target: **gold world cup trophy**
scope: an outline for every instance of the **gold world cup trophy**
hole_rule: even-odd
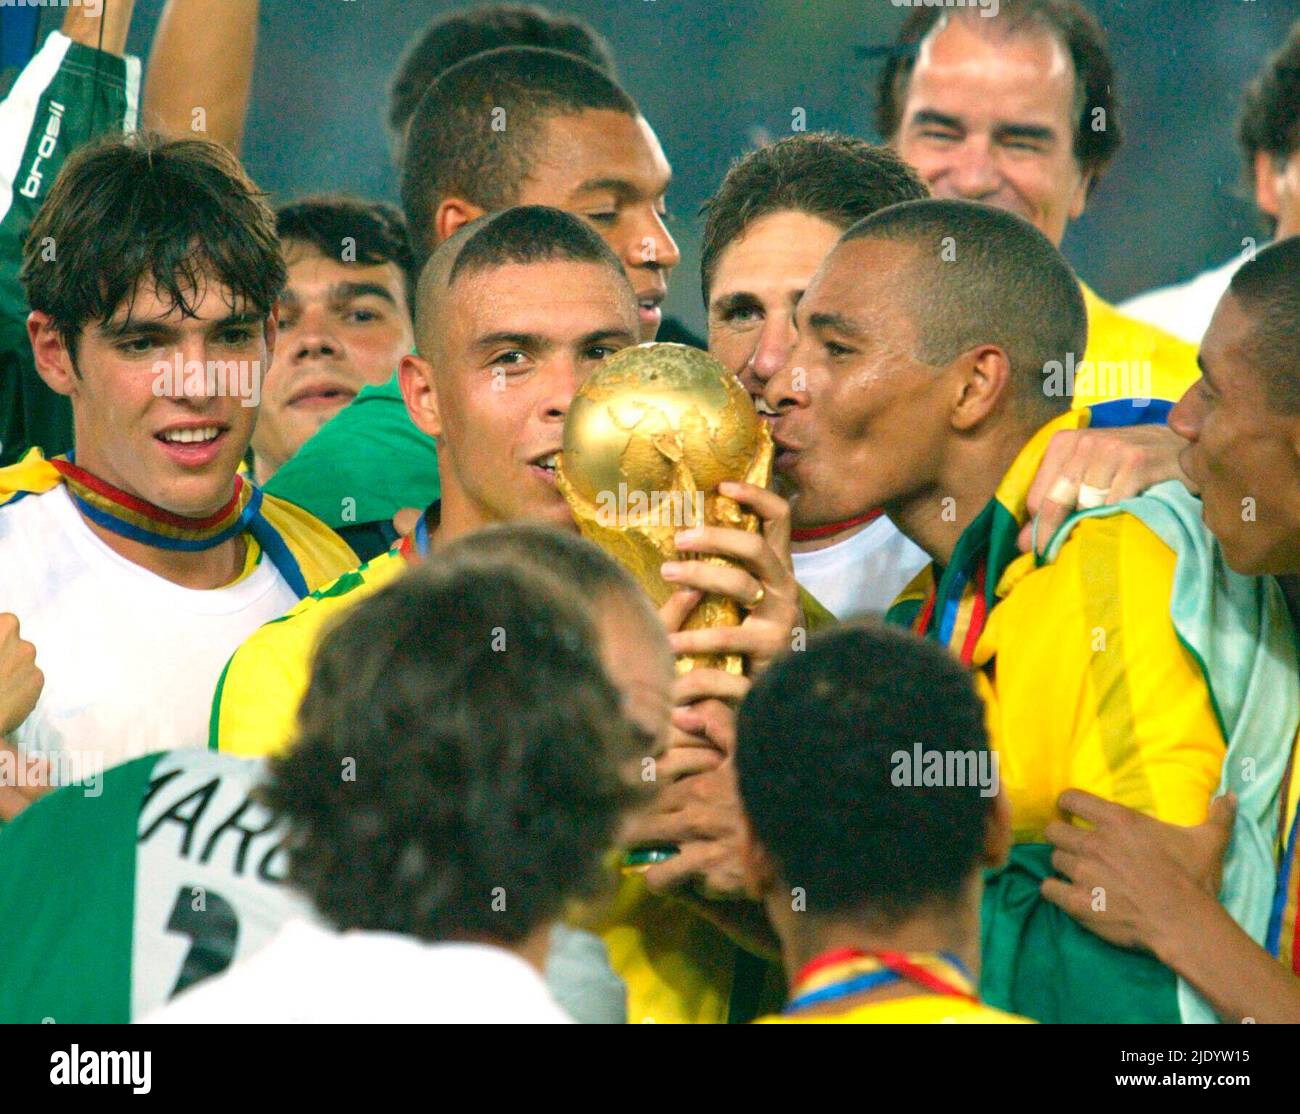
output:
[[[743,481],[766,487],[770,481],[773,445],[768,425],[759,418],[749,396],[736,376],[703,351],[675,343],[646,343],[623,350],[605,360],[578,391],[567,415],[562,454],[557,466],[557,482],[583,534],[633,573],[658,608],[677,590],[658,574],[662,562],[684,559],[675,544],[675,534],[695,525],[721,525],[757,531],[759,519],[717,490],[722,481]],[[730,598],[706,593],[685,621],[684,630],[739,625],[742,609]],[[739,654],[690,654],[677,657],[679,674],[704,665],[742,675],[746,663]],[[624,870],[642,870],[677,853],[674,846],[633,849],[625,859]],[[684,556],[726,566],[734,562],[719,556]]]

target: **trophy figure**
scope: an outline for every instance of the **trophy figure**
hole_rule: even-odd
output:
[[[582,533],[632,572],[657,607],[677,590],[658,574],[662,562],[683,559],[673,540],[679,531],[697,525],[723,525],[757,531],[758,518],[718,491],[719,483],[730,480],[768,486],[773,454],[771,435],[739,380],[705,352],[677,343],[648,343],[625,349],[605,360],[576,393],[567,417],[556,481]],[[743,615],[734,600],[707,593],[687,618],[684,629],[739,625]],[[677,657],[678,673],[707,666],[742,675],[746,664],[739,654],[696,654]],[[643,868],[676,852],[671,847],[631,852],[625,865]],[[685,559],[731,564],[727,558],[686,554]]]

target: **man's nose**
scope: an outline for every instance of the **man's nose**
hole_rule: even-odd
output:
[[[996,193],[1001,183],[1001,174],[988,140],[980,136],[969,136],[953,150],[943,172],[936,183],[938,193],[949,192],[962,199],[981,200]]]

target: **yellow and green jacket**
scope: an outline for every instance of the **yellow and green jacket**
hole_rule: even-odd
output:
[[[1149,957],[1116,949],[1088,934],[1038,896],[1038,886],[1053,872],[1042,830],[1057,815],[1056,801],[1065,788],[1083,789],[1169,823],[1201,823],[1213,794],[1228,787],[1250,802],[1241,813],[1222,898],[1239,921],[1261,937],[1268,904],[1260,883],[1277,817],[1277,788],[1296,726],[1296,675],[1291,627],[1275,583],[1231,574],[1199,519],[1199,505],[1178,485],[1164,485],[1135,500],[1073,516],[1051,541],[1043,558],[1017,552],[1016,536],[1028,518],[1024,500],[1053,433],[1086,425],[1093,414],[1073,410],[1041,428],[1019,454],[987,506],[962,534],[946,569],[924,569],[888,612],[889,619],[946,644],[974,669],[1011,812],[1015,847],[1009,865],[989,877],[984,899],[982,995],[990,1004],[1044,1021],[1171,1020],[1198,1013],[1190,991]]]

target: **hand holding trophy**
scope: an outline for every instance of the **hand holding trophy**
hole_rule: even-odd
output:
[[[658,607],[676,591],[658,572],[662,563],[683,559],[673,539],[680,530],[701,525],[720,525],[757,532],[759,519],[717,489],[726,480],[768,486],[774,449],[770,433],[738,379],[705,352],[680,344],[648,343],[626,349],[605,360],[578,391],[568,413],[557,481],[582,533],[631,571]],[[743,617],[739,604],[726,596],[706,593],[685,621],[683,630],[739,625]],[[719,668],[739,676],[746,668],[741,654],[682,654],[676,660],[679,674],[700,667]],[[672,847],[631,851],[625,865],[642,869],[675,853]],[[709,556],[702,559],[715,564],[733,564],[727,557]]]

